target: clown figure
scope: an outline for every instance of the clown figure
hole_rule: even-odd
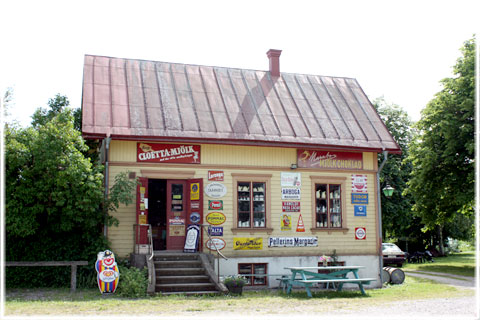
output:
[[[117,287],[119,279],[119,272],[115,258],[114,254],[110,250],[106,250],[97,254],[97,260],[95,266],[97,273],[97,281],[99,289],[101,293],[114,293]]]

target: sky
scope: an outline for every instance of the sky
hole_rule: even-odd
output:
[[[143,0],[127,1],[48,1],[2,0],[0,4],[0,29],[2,45],[0,52],[0,90],[2,97],[7,87],[13,87],[13,101],[7,121],[16,120],[23,126],[29,125],[34,111],[39,107],[46,107],[48,100],[58,93],[68,96],[72,107],[81,107],[84,54],[88,54],[137,59],[260,70],[268,70],[267,50],[281,49],[280,68],[282,72],[356,78],[371,100],[383,96],[387,102],[396,104],[406,110],[414,122],[420,119],[420,112],[441,88],[440,79],[453,76],[453,66],[461,55],[460,50],[464,42],[478,32],[480,1],[461,0],[453,1],[384,1],[330,1],[283,0],[201,1],[147,1]]]

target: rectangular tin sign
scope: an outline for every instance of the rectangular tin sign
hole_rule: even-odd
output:
[[[368,204],[368,193],[352,193],[351,196],[351,203],[354,204]]]
[[[297,162],[299,168],[311,168],[334,169],[353,169],[358,170],[363,169],[363,153],[328,151],[317,150],[301,149],[297,149]]]
[[[283,201],[282,204],[282,212],[300,212],[300,208],[301,206],[299,201]]]
[[[223,227],[213,226],[212,225],[209,229],[210,231],[210,235],[213,236],[223,236]]]
[[[201,145],[170,144],[148,143],[138,142],[137,145],[137,162],[164,163],[177,163],[200,164],[200,157]]]
[[[300,200],[301,198],[301,193],[299,188],[291,187],[282,187],[281,192],[282,190],[282,200]]]
[[[224,171],[217,171],[209,170],[208,173],[208,181],[224,181]]]
[[[223,210],[223,200],[208,200],[208,210]]]
[[[317,247],[318,245],[318,237],[269,237],[269,240],[268,247]]]
[[[354,216],[359,216],[366,217],[367,215],[367,206],[365,205],[354,205]]]

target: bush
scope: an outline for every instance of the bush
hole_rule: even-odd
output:
[[[148,279],[148,273],[146,267],[141,270],[135,267],[130,267],[130,268],[119,265],[120,278],[116,292],[119,296],[133,298],[145,297],[147,293]]]

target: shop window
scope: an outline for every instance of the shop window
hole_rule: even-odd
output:
[[[271,175],[254,175],[238,174],[232,173],[233,180],[234,200],[234,207],[233,217],[234,225],[232,229],[234,233],[243,231],[252,232],[272,232],[270,217],[270,181]]]
[[[253,264],[249,263],[241,263],[243,264],[238,264],[238,268],[239,272],[237,272],[241,275],[243,274],[247,280],[247,284],[245,285],[252,286],[264,286],[268,284],[266,275],[267,273],[267,263],[257,263]]]
[[[238,197],[237,195],[238,228],[265,228],[266,226],[266,184],[263,182],[238,182],[237,187]]]
[[[313,224],[315,230],[327,230],[329,231],[336,230],[346,231],[345,196],[345,178],[329,178],[311,177],[313,186],[314,219]]]

